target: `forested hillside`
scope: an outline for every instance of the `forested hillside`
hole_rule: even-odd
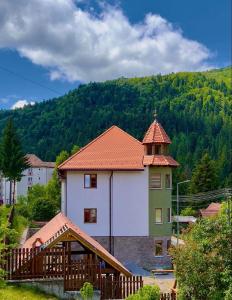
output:
[[[71,150],[73,144],[84,145],[113,124],[117,125],[137,138],[141,140],[153,117],[153,112],[156,107],[158,114],[158,119],[172,139],[171,153],[182,165],[178,173],[178,177],[189,176],[194,165],[201,157],[204,151],[208,151],[212,157],[217,160],[218,171],[220,175],[221,185],[225,184],[232,172],[231,156],[232,126],[232,104],[230,80],[231,76],[231,67],[204,73],[182,73],[130,79],[121,78],[117,80],[109,81],[102,83],[92,83],[83,85],[60,98],[54,99],[13,111],[0,111],[0,130],[4,127],[7,117],[12,116],[21,138],[26,152],[34,153],[47,160],[54,160],[56,155],[63,149]]]

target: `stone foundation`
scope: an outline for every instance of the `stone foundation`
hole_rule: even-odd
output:
[[[140,266],[149,270],[156,268],[162,267],[166,267],[171,268],[171,262],[170,257],[167,252],[168,241],[172,237],[140,237],[142,236],[134,237],[121,237],[117,236],[112,238],[112,245],[113,250],[112,254],[122,263],[132,262]],[[92,238],[94,238],[104,247],[109,251],[109,237],[102,237],[96,236]],[[163,241],[163,256],[155,256],[155,241]]]

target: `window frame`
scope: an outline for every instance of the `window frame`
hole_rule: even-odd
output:
[[[155,256],[158,257],[163,257],[164,255],[164,251],[163,247],[164,243],[163,240],[155,240],[155,249],[154,253],[155,251]],[[158,254],[157,252],[157,248],[156,248],[158,244],[160,244],[161,242],[161,253]]]
[[[84,208],[84,224],[96,224],[97,222],[97,208]],[[91,221],[86,221],[85,214],[86,216],[86,212],[88,210],[90,215],[91,211],[91,210],[95,210],[95,221],[89,222]]]
[[[169,208],[167,208],[167,223],[172,223],[172,210],[169,206]]]
[[[162,174],[160,173],[153,173],[150,175],[149,182],[149,188],[152,189],[158,189],[158,190],[162,189]],[[155,187],[151,185],[153,175],[154,177],[155,175],[159,175],[160,179],[160,186],[159,187]]]
[[[86,173],[85,175],[84,173],[84,188],[87,189],[96,189],[97,187],[97,174]],[[92,176],[96,176],[96,186],[92,186],[91,177]],[[86,186],[86,176],[90,176],[90,186]]]
[[[155,224],[163,224],[163,209],[161,208],[155,208]],[[159,210],[161,211],[161,221],[159,222],[156,221],[157,217],[156,219],[156,211]]]

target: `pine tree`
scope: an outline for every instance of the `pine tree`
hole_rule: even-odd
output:
[[[208,153],[204,154],[200,161],[196,166],[193,172],[191,181],[190,186],[190,192],[193,193],[205,192],[219,188],[218,187],[218,174],[216,166],[215,161],[211,160],[211,159]]]
[[[22,150],[21,144],[16,132],[12,119],[10,118],[7,123],[3,131],[3,135],[0,147],[0,168],[4,177],[10,182],[10,204],[12,204],[12,182],[13,184],[13,204],[15,199],[15,186],[16,182],[21,180],[22,176],[22,172],[29,167],[29,165],[24,154]]]

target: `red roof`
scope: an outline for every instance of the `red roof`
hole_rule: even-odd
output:
[[[178,167],[179,165],[180,164],[171,157],[172,156],[156,155],[145,155],[143,160],[143,164],[146,166],[147,165],[159,166],[163,166]]]
[[[127,133],[116,126],[113,126],[106,131],[84,147],[78,152],[72,156],[67,160],[59,166],[59,170],[128,170],[144,170],[143,159],[144,149],[142,144],[136,139]]]
[[[30,166],[32,167],[43,168],[41,167],[50,168],[55,168],[55,163],[53,162],[47,162],[43,161],[38,157],[34,154],[27,154],[26,157],[26,159]]]
[[[60,170],[124,170],[130,171],[139,170],[144,170],[144,166],[150,165],[159,166],[167,166],[176,167],[180,165],[170,156],[160,155],[144,155],[144,145],[139,141],[121,129],[116,126],[113,126],[107,130],[64,162],[57,168]],[[158,128],[162,128],[160,124]]]
[[[209,217],[217,215],[219,213],[221,206],[221,204],[219,203],[212,203],[205,209],[200,209],[200,214],[201,212],[202,217]]]
[[[144,137],[143,142],[143,144],[152,143],[160,143],[171,144],[171,140],[170,139],[161,125],[155,120],[150,126]]]
[[[45,248],[56,244],[56,240],[60,240],[63,234],[68,231],[72,233],[79,242],[103,259],[108,263],[113,266],[113,267],[127,276],[130,276],[131,274],[123,265],[102,246],[95,240],[83,231],[77,226],[68,219],[63,213],[59,213],[44,226],[25,242],[22,247],[25,248],[32,248],[38,241],[42,247]]]

